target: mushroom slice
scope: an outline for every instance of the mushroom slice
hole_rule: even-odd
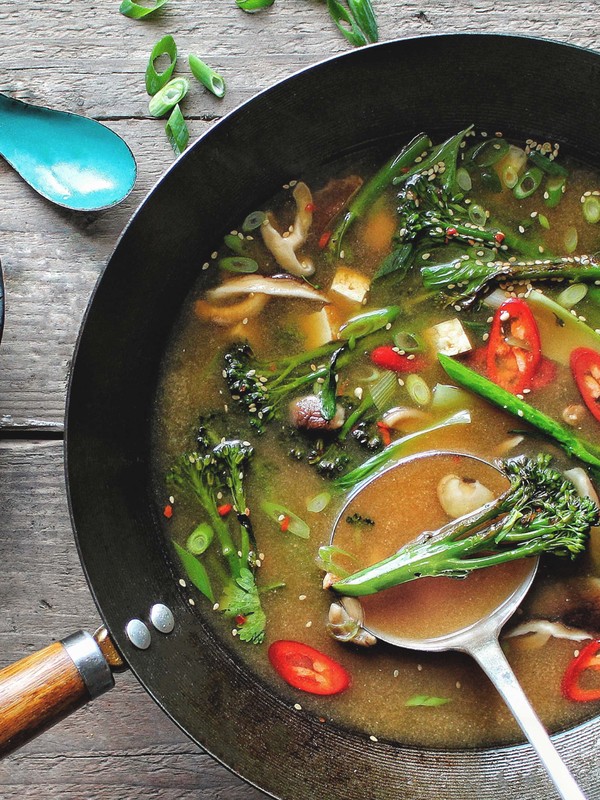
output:
[[[494,499],[495,496],[492,491],[475,479],[462,477],[452,474],[448,474],[441,479],[437,488],[437,492],[440,503],[445,512],[452,518],[458,518],[473,512]]]
[[[284,275],[268,277],[259,275],[243,275],[224,282],[220,285],[206,292],[205,297],[211,303],[229,299],[238,295],[255,293],[276,297],[305,299],[325,303],[329,302],[325,295],[303,282]]]
[[[343,408],[340,404],[336,404],[336,412],[332,419],[328,420],[323,415],[321,398],[316,395],[306,395],[292,401],[289,406],[289,414],[291,423],[297,428],[309,431],[329,431],[341,428],[344,423],[345,416],[345,412]]]
[[[245,319],[249,319],[258,315],[271,299],[268,295],[251,293],[248,297],[235,304],[218,306],[213,305],[205,300],[197,300],[194,306],[195,315],[201,319],[208,320],[218,325],[225,326],[234,325],[241,322]]]
[[[307,258],[300,260],[296,254],[297,249],[305,243],[312,223],[312,196],[307,184],[300,182],[296,185],[293,194],[296,204],[296,215],[292,230],[283,235],[274,228],[269,217],[261,227],[261,231],[264,243],[281,267],[293,275],[302,276],[307,276],[314,273],[314,266],[311,260]]]
[[[593,638],[592,634],[584,630],[569,627],[561,623],[543,619],[535,619],[522,623],[502,636],[506,639],[525,636],[527,648],[532,650],[541,648],[551,637],[559,639],[565,639],[578,642]]]

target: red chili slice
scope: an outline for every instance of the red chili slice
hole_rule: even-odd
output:
[[[509,298],[497,310],[492,323],[488,347],[487,370],[489,378],[506,390],[514,394],[519,394],[526,388],[531,388],[532,379],[541,361],[541,345],[539,332],[534,316],[524,300],[517,298]]]
[[[595,418],[600,421],[600,354],[591,349],[582,347],[572,351],[570,358],[571,371],[580,393],[587,407]]]
[[[590,670],[600,671],[600,639],[589,642],[570,663],[563,678],[561,687],[564,696],[568,699],[579,702],[595,701],[600,700],[600,681],[596,688],[583,688],[580,682],[581,676]]]
[[[344,691],[350,684],[350,677],[346,670],[334,660],[308,645],[299,642],[287,640],[278,640],[271,645],[268,652],[270,662],[279,675],[290,685],[300,690],[317,695],[332,695]]]
[[[371,352],[370,357],[371,361],[378,367],[399,373],[414,373],[419,372],[426,368],[427,362],[425,358],[418,354],[401,354],[391,346],[381,346],[376,348]]]

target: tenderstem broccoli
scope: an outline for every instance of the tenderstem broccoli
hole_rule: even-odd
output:
[[[198,502],[207,521],[215,532],[215,539],[206,552],[207,557],[215,556],[214,545],[218,543],[220,560],[224,560],[227,568],[219,607],[227,617],[235,619],[240,640],[260,643],[264,640],[265,620],[254,575],[257,564],[256,546],[245,495],[244,480],[245,472],[253,456],[253,447],[249,442],[238,439],[220,438],[209,425],[201,424],[198,431],[196,450],[182,454],[167,476],[170,485],[192,495]]]
[[[421,271],[424,287],[431,289],[439,289],[446,294],[453,305],[458,304],[465,308],[473,304],[483,292],[499,282],[513,281],[548,280],[563,279],[567,281],[594,281],[600,279],[600,263],[595,256],[571,256],[552,259],[514,262],[503,260],[486,261],[466,255],[449,262],[423,267]]]
[[[549,466],[551,458],[548,454],[540,454],[534,460],[521,457],[500,462],[500,468],[510,482],[509,488],[495,500],[469,515],[453,521],[434,532],[427,532],[404,546],[390,557],[334,583],[331,588],[337,593],[348,596],[365,596],[418,578],[440,576],[464,578],[474,570],[544,553],[553,553],[558,556],[574,558],[586,548],[590,527],[598,522],[598,508],[590,498],[580,496],[573,484],[558,471]]]

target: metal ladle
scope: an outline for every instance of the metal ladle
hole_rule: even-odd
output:
[[[26,103],[0,94],[0,155],[40,194],[54,203],[73,210],[90,211],[109,207],[123,200],[130,193],[136,178],[136,162],[127,144],[114,132],[95,120],[71,113],[58,111]]]
[[[365,629],[381,640],[396,646],[418,651],[440,652],[451,650],[463,652],[474,658],[497,689],[535,751],[563,800],[586,800],[576,781],[554,746],[546,730],[530,703],[510,666],[499,644],[500,630],[517,609],[531,586],[537,570],[539,558],[535,558],[521,584],[490,613],[468,626],[437,637],[416,639],[396,637],[378,629],[366,622]],[[337,519],[331,541],[333,545],[339,521],[344,519],[348,508],[360,492],[384,473],[380,473],[352,493]],[[401,468],[413,455],[388,468],[384,472]],[[439,450],[435,453],[421,454],[418,458],[439,454]],[[450,453],[465,458],[475,458],[457,453]]]

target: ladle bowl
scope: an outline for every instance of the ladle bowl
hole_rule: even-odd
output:
[[[547,732],[520,685],[499,643],[500,630],[516,611],[533,583],[538,568],[539,558],[531,558],[531,564],[518,585],[506,594],[493,609],[473,622],[442,634],[428,637],[405,637],[392,633],[369,622],[368,610],[363,621],[364,628],[378,639],[393,645],[413,650],[436,652],[451,650],[463,652],[474,658],[497,689],[538,756],[563,800],[586,800],[584,795],[553,744]],[[334,545],[341,521],[345,519],[358,496],[375,481],[391,471],[401,470],[416,459],[425,459],[443,455],[457,457],[493,467],[490,463],[471,455],[455,452],[432,451],[402,459],[358,486],[350,496],[337,518],[331,540]],[[402,609],[398,607],[398,614],[402,614]],[[440,580],[435,577],[426,580]]]

